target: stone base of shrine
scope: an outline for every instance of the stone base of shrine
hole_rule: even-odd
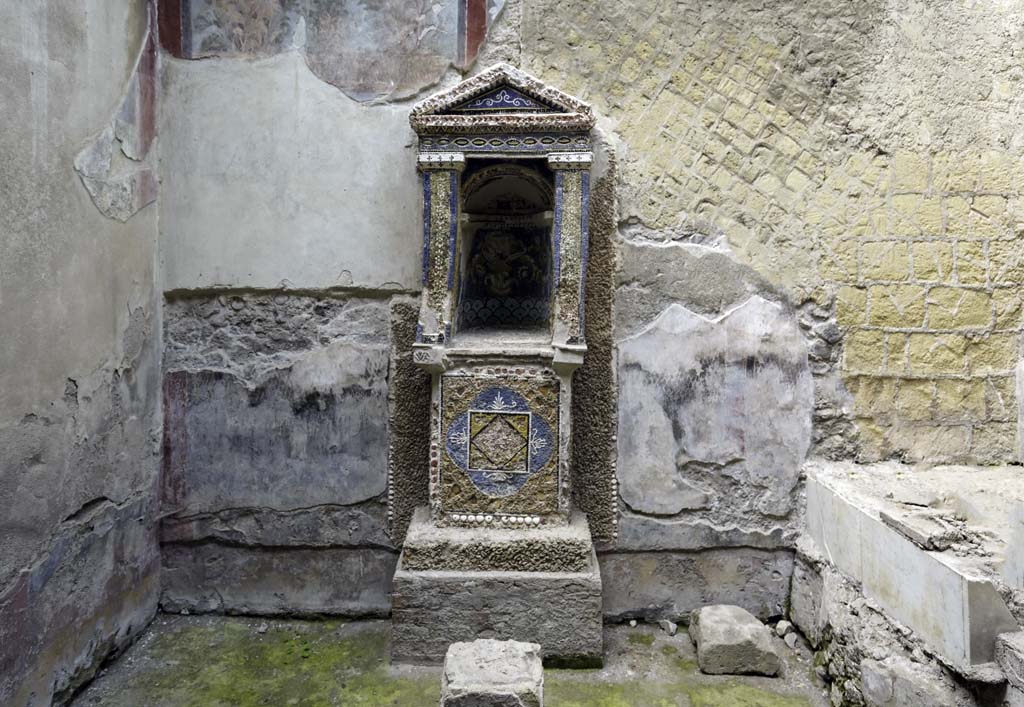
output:
[[[545,664],[570,667],[599,667],[602,662],[602,586],[596,555],[590,543],[583,568],[562,571],[465,570],[444,568],[411,569],[406,562],[404,550],[394,577],[392,599],[392,658],[395,662],[418,663],[441,663],[450,644],[485,638],[540,643]],[[408,536],[413,538],[429,536],[435,531],[449,542],[463,540],[471,545],[472,553],[449,547],[450,556],[456,559],[492,550],[470,534],[460,537],[445,529],[430,528],[427,518],[418,514]],[[543,544],[544,528],[520,531],[524,553],[530,557]],[[499,555],[506,560],[516,553],[507,544],[509,538],[502,536]],[[564,528],[552,532],[565,533]]]
[[[445,527],[434,525],[431,521],[428,507],[421,507],[415,511],[402,549],[402,566],[407,570],[556,572],[580,572],[589,569],[593,545],[585,513],[574,510],[569,523],[528,529],[500,527]]]

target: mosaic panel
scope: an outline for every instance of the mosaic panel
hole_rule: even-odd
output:
[[[426,302],[433,312],[434,320],[431,330],[418,332],[417,339],[421,341],[443,341],[446,337],[446,330],[449,323],[448,306],[448,295],[453,283],[453,253],[458,232],[457,221],[458,206],[457,201],[459,174],[458,170],[431,169],[423,171],[423,197],[424,201],[423,216],[424,239],[423,256],[423,280]]]
[[[583,248],[583,172],[574,170],[560,170],[556,176],[556,264],[558,316],[567,328],[569,344],[580,341],[581,327],[580,317],[582,306],[580,292],[582,273],[581,255]]]
[[[443,375],[441,381],[441,434],[443,442],[440,483],[442,512],[456,512],[550,514],[558,511],[558,411],[559,383],[552,372],[544,372],[530,377],[454,374]]]
[[[505,227],[482,229],[475,234],[468,257],[460,311],[462,328],[493,327],[541,327],[547,325],[549,318],[550,262],[547,228],[517,228]]]

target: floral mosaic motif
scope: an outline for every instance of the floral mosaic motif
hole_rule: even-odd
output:
[[[454,108],[452,112],[467,112],[525,110],[540,112],[553,110],[551,107],[537,101],[513,88],[507,86],[503,86],[472,99]]]
[[[525,398],[513,390],[503,387],[493,387],[485,390],[473,400],[470,409],[459,415],[453,420],[445,435],[447,454],[457,467],[467,474],[475,487],[489,496],[498,497],[513,495],[520,490],[532,474],[544,468],[554,451],[554,438],[549,424],[531,411]]]

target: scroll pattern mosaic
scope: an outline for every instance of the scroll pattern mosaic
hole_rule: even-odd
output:
[[[546,514],[558,512],[558,382],[552,373],[528,377],[457,375],[442,375],[441,431],[444,449],[441,471],[442,508],[447,512],[520,513]]]
[[[503,86],[472,99],[453,109],[453,112],[479,112],[516,110],[547,111],[554,109],[508,86]]]
[[[587,151],[591,149],[591,141],[588,135],[530,133],[506,135],[488,134],[468,136],[426,135],[420,137],[420,152],[435,152],[464,151],[477,153],[498,152],[566,152]]]

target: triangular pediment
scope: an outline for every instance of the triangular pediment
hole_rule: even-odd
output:
[[[557,108],[541,101],[507,84],[503,84],[478,96],[472,98],[452,108],[448,112],[456,114],[467,114],[491,112],[557,112]]]
[[[594,118],[590,106],[526,73],[506,64],[499,64],[447,90],[437,93],[416,105],[411,112],[410,121],[414,129],[420,133],[501,131],[518,132],[526,130],[587,131],[593,126]]]

